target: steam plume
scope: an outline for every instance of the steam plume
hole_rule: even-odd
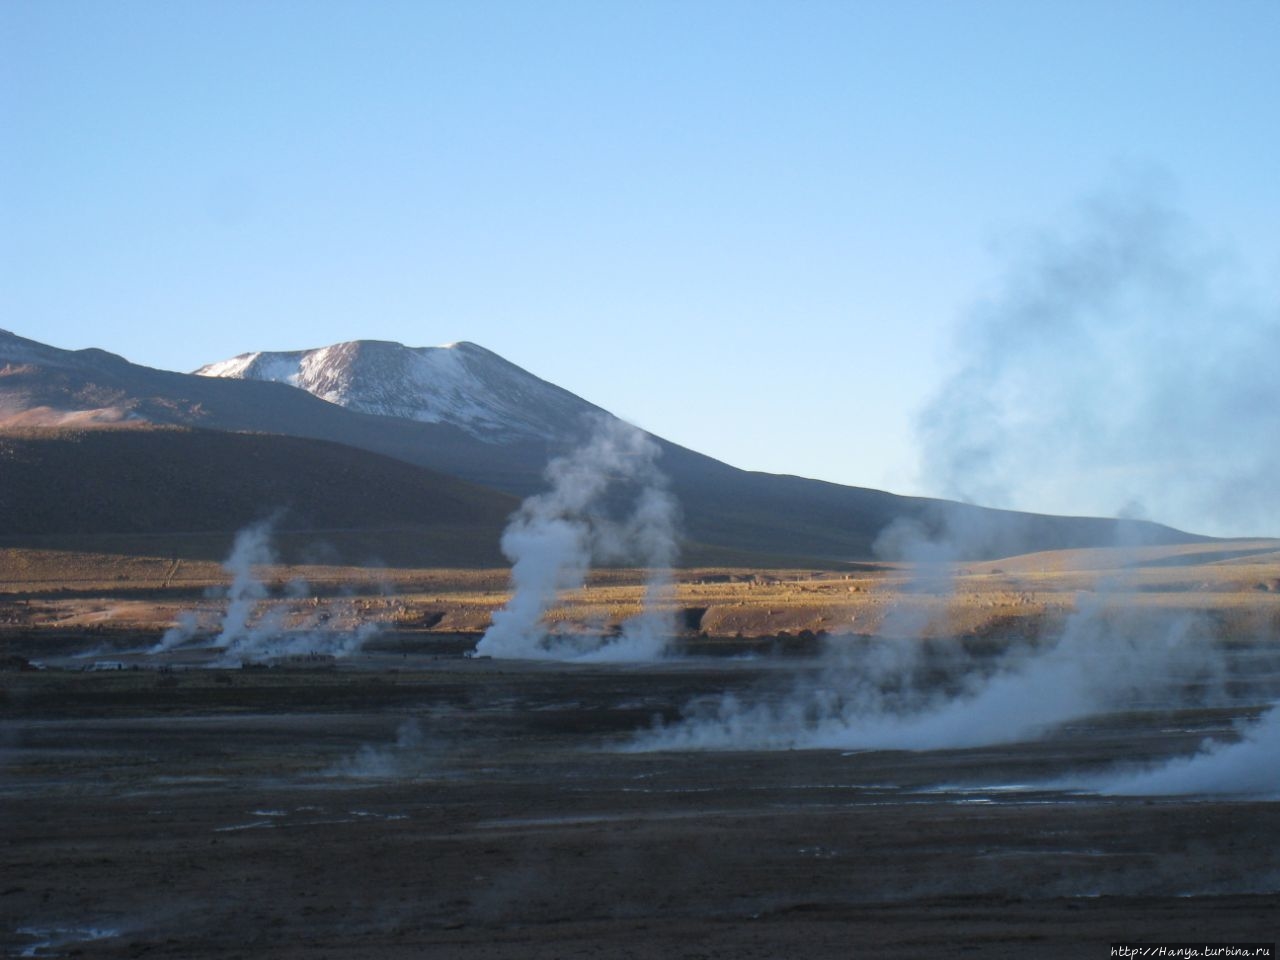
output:
[[[160,640],[146,652],[154,654],[166,652],[187,643],[197,635],[200,629],[200,617],[195,611],[182,611],[177,616],[175,625],[164,632]]]
[[[960,347],[960,367],[929,407],[921,425],[929,479],[949,495],[990,505],[1074,513],[1150,513],[1193,529],[1258,533],[1257,525],[1280,521],[1272,495],[1280,447],[1258,439],[1280,435],[1280,387],[1272,358],[1280,355],[1280,314],[1229,290],[1225,267],[1202,251],[1181,219],[1145,193],[1107,196],[1087,205],[1074,234],[1042,240],[997,298],[973,316]],[[1078,717],[1161,702],[1162,707],[1212,695],[1225,667],[1206,620],[1190,615],[1155,616],[1126,608],[1126,585],[1121,579],[1096,596],[1082,595],[1059,637],[1034,649],[1016,646],[995,662],[942,653],[923,643],[926,604],[903,603],[881,630],[898,638],[867,645],[831,645],[818,670],[780,691],[710,697],[688,705],[681,720],[637,736],[632,749],[931,749],[976,746],[1028,739]],[[952,561],[958,557],[995,554],[1006,539],[999,516],[954,514],[927,528],[919,522],[892,524],[877,546],[886,555],[911,561],[919,574],[911,592],[948,596]],[[1252,760],[1275,770],[1279,723],[1274,710],[1237,745],[1208,747],[1198,756],[1137,777],[1142,790],[1197,784],[1234,791],[1259,782],[1247,769]],[[1135,781],[1116,781],[1116,793],[1135,789]],[[1265,788],[1275,774],[1259,774]]]
[[[254,567],[273,564],[276,558],[270,544],[276,521],[274,517],[241,530],[236,536],[231,553],[222,567],[234,577],[228,591],[228,604],[221,631],[214,644],[230,648],[250,640],[249,621],[257,607],[268,595],[267,587],[255,574]],[[277,623],[260,623],[257,629],[274,633]]]
[[[513,595],[476,647],[476,654],[498,657],[615,660],[646,660],[660,655],[673,631],[668,599],[673,588],[670,571],[676,552],[675,522],[678,507],[656,462],[662,450],[645,433],[617,419],[600,417],[589,440],[573,453],[550,462],[545,473],[552,488],[525,500],[502,536],[502,549],[512,562]],[[624,624],[620,637],[584,641],[548,635],[542,620],[561,591],[582,586],[592,561],[637,562],[650,571],[641,614]]]
[[[337,629],[329,612],[314,611],[300,622],[290,623],[288,605],[272,604],[269,586],[259,578],[256,569],[277,562],[271,542],[278,515],[243,529],[237,533],[231,552],[222,568],[233,576],[226,591],[227,607],[210,645],[224,651],[214,664],[222,666],[257,658],[312,655],[347,656],[355,653],[380,630],[379,624],[370,622],[361,623],[353,630]],[[150,652],[160,654],[194,640],[200,627],[199,617],[193,612],[179,614],[177,625],[166,632]],[[285,588],[286,597],[296,599],[306,596],[310,589],[304,580],[295,580]]]
[[[1280,798],[1280,705],[1274,705],[1258,721],[1242,730],[1243,738],[1237,743],[1208,742],[1193,756],[1172,760],[1161,766],[1143,770],[1118,773],[1086,785],[1106,794],[1129,795],[1220,794],[1258,795]]]
[[[751,700],[728,694],[691,703],[680,721],[639,734],[631,749],[881,749],[924,750],[974,747],[1033,739],[1060,724],[1092,714],[1131,708],[1152,692],[1179,697],[1186,688],[1211,689],[1221,667],[1197,620],[1176,617],[1155,628],[1105,616],[1099,601],[1083,600],[1060,637],[1045,649],[1012,651],[992,665],[952,650],[928,648],[916,638],[881,640],[862,648],[832,649],[815,675],[801,677],[781,696],[761,695]]]
[[[865,644],[830,638],[816,671],[798,675],[784,692],[743,697],[731,694],[694,701],[678,722],[638,735],[632,749],[780,749],[813,748],[930,750],[1000,744],[1034,738],[1063,723],[1095,713],[1126,709],[1152,695],[1177,698],[1210,694],[1217,689],[1224,665],[1203,618],[1186,614],[1143,616],[1125,608],[1119,582],[1095,594],[1081,593],[1060,634],[1035,647],[1015,643],[996,660],[966,655],[958,643],[926,643],[932,610],[944,609],[953,592],[955,560],[990,536],[981,523],[971,520],[931,532],[915,522],[893,524],[882,536],[876,549],[910,561],[914,579],[903,587],[904,599],[890,610],[880,627],[881,639]]]
[[[432,768],[434,764],[427,737],[422,725],[416,718],[403,721],[398,727],[394,744],[378,747],[370,745],[363,745],[354,756],[342,760],[329,771],[331,775],[362,779],[390,779],[420,775]]]
[[[956,345],[959,366],[927,408],[921,421],[925,482],[944,495],[979,503],[1049,512],[1152,517],[1197,532],[1246,535],[1280,532],[1280,509],[1274,497],[1274,478],[1280,468],[1280,446],[1263,438],[1280,437],[1280,382],[1273,359],[1280,355],[1280,306],[1246,294],[1225,257],[1210,252],[1187,222],[1146,187],[1107,193],[1082,206],[1074,229],[1035,240],[998,295],[973,313]]]
[[[267,587],[255,574],[254,567],[273,563],[275,559],[270,543],[277,517],[273,516],[238,531],[228,558],[223,563],[223,569],[232,575],[232,581],[227,590],[227,605],[213,646],[230,646],[247,636],[249,621],[260,602],[268,597]],[[165,652],[192,640],[199,629],[199,619],[193,611],[180,613],[176,626],[168,630],[150,652],[155,653]]]

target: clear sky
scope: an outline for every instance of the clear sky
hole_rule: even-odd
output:
[[[186,370],[245,351],[310,347],[363,337],[420,345],[472,340],[654,432],[740,466],[910,492],[945,493],[920,472],[916,419],[947,376],[959,329],[978,301],[1000,289],[1021,237],[1056,227],[1085,198],[1127,177],[1159,182],[1159,194],[1270,297],[1280,273],[1280,9],[1276,0],[1032,0],[863,2],[662,0],[331,2],[320,0],[6,0],[0,7],[0,326],[61,347],[101,346],[150,366]]]

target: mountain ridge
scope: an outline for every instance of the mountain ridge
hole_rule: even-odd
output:
[[[501,443],[516,440],[561,440],[578,436],[582,413],[606,414],[602,409],[522,369],[482,346],[464,341],[436,347],[409,347],[389,341],[355,340],[304,350],[248,353],[200,367],[194,373],[199,376],[284,382],[332,403],[359,412],[431,423],[450,423],[484,442]]]
[[[519,435],[514,439],[479,438],[457,424],[357,412],[284,383],[175,373],[138,366],[104,351],[62,351],[5,332],[0,335],[0,423],[27,423],[33,411],[50,410],[62,417],[105,409],[118,418],[231,431],[254,431],[332,441],[395,458],[520,497],[545,488],[544,469],[549,460],[572,449],[586,425],[574,423],[575,415],[601,409],[511,365],[521,375],[573,399],[568,419],[551,422],[562,436]],[[985,559],[1066,547],[1189,542],[1207,539],[1146,521],[1059,517],[1000,510],[799,478],[743,471],[656,437],[662,452],[660,464],[682,506],[688,540],[729,552],[793,558],[798,565],[816,560],[841,562],[884,558],[885,533],[906,529],[921,540],[957,539],[959,558]]]

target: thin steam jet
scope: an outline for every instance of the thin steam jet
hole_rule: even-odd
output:
[[[216,646],[227,647],[229,652],[238,645],[253,646],[256,638],[249,626],[251,617],[260,604],[269,594],[267,587],[255,574],[254,566],[265,566],[274,563],[276,558],[271,547],[271,540],[277,520],[273,517],[244,529],[237,534],[231,553],[223,568],[234,576],[228,591],[228,605],[220,633],[214,642]],[[280,628],[279,615],[270,615],[254,627],[258,636],[276,633]]]
[[[621,421],[600,416],[588,441],[572,453],[551,462],[545,471],[551,489],[525,500],[504,533],[501,547],[512,563],[513,597],[494,615],[492,625],[476,646],[475,655],[505,658],[575,659],[605,662],[640,661],[661,657],[675,629],[670,601],[675,587],[670,570],[677,553],[676,520],[679,509],[656,462],[662,451],[647,434]],[[581,587],[592,562],[633,562],[650,571],[640,614],[624,623],[619,636],[583,638],[550,635],[543,619],[562,591]]]
[[[247,636],[249,621],[259,604],[268,597],[267,587],[256,575],[253,567],[269,565],[276,559],[270,545],[277,518],[273,516],[242,529],[236,534],[230,554],[223,563],[223,569],[233,577],[226,590],[227,606],[212,646],[228,647]],[[177,624],[166,632],[150,652],[162,653],[187,643],[195,637],[201,625],[196,613],[188,611],[179,615]]]

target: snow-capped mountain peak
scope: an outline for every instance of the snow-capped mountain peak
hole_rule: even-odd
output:
[[[476,437],[489,442],[508,442],[524,439],[553,440],[577,434],[584,414],[599,411],[594,405],[529,373],[480,346],[467,342],[412,348],[394,342],[362,340],[302,351],[249,353],[205,366],[194,372],[202,376],[274,381],[293,385],[327,401],[360,412],[457,426]]]

